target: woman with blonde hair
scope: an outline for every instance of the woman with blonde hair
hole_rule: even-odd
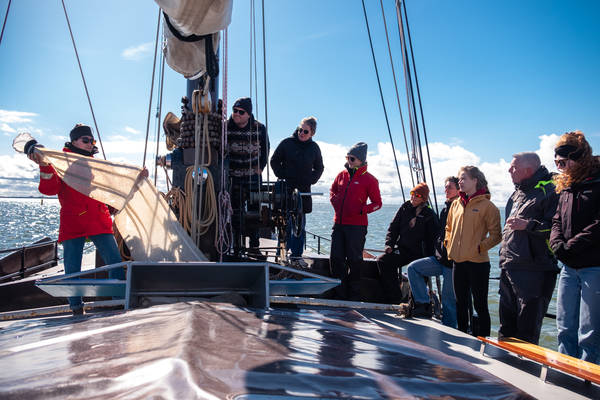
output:
[[[448,254],[448,259],[453,261],[453,283],[456,300],[457,321],[458,329],[464,332],[469,332],[469,321],[468,315],[469,299],[472,293],[473,299],[473,305],[478,316],[478,325],[470,327],[471,335],[490,336],[491,323],[488,306],[488,293],[490,266],[488,251],[501,241],[500,213],[498,209],[490,200],[490,194],[487,188],[487,181],[483,173],[475,166],[465,166],[460,168],[458,175],[459,181],[459,199],[453,202],[448,212],[444,244]]]
[[[553,222],[550,240],[550,245],[555,255],[563,264],[559,279],[558,290],[557,309],[558,351],[594,363],[600,362],[600,165],[600,157],[592,155],[592,150],[583,133],[579,131],[563,133],[555,147],[555,163],[560,173],[555,179],[556,189],[560,194],[558,206]]]

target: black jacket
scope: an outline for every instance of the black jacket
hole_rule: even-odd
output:
[[[568,266],[575,269],[600,266],[600,170],[593,175],[581,182],[563,190],[560,194],[559,204],[553,220],[550,242],[551,247],[558,259]]]
[[[541,166],[531,177],[515,185],[515,191],[508,200],[505,210],[505,218],[518,217],[529,221],[525,230],[512,230],[506,225],[504,226],[500,252],[500,268],[511,270],[558,271],[557,263],[548,243],[553,217],[556,212],[558,197],[550,174],[545,167]]]
[[[452,268],[452,263],[447,257],[447,251],[443,244],[445,236],[445,230],[448,212],[450,207],[454,200],[455,199],[446,200],[445,207],[441,210],[439,220],[439,230],[435,242],[435,256],[438,261],[442,264],[447,267]]]
[[[289,188],[293,190],[297,188],[301,192],[310,192],[310,186],[317,183],[323,173],[324,167],[321,152],[319,146],[311,138],[304,142],[299,140],[296,129],[291,137],[282,140],[275,150],[271,159],[270,164],[276,176],[280,179],[286,180]],[[302,196],[304,213],[310,213],[312,210],[312,201],[311,196]]]
[[[402,253],[413,259],[412,260],[434,255],[434,243],[439,230],[439,226],[436,214],[428,205],[424,206],[418,216],[416,216],[416,209],[408,200],[399,209],[390,225],[386,236],[385,245],[397,249]],[[410,220],[416,217],[414,226],[410,228]]]

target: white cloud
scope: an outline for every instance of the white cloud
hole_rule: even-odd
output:
[[[127,126],[125,126],[124,130],[129,133],[136,134],[136,135],[140,133],[140,131],[134,128]]]
[[[16,131],[15,129],[11,128],[8,124],[4,123],[0,123],[0,131],[11,133],[15,133]]]
[[[153,43],[149,42],[135,46],[129,47],[122,51],[121,55],[124,59],[133,61],[137,61],[142,59],[149,54],[150,54],[153,48]]]
[[[30,112],[26,112],[6,110],[0,109],[0,122],[5,123],[19,123],[30,122],[32,121],[31,117],[37,116],[37,114]]]

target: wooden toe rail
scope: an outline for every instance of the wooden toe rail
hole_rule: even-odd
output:
[[[483,356],[486,343],[505,350],[519,356],[542,364],[542,370],[539,378],[545,381],[548,367],[552,368],[583,379],[587,382],[593,382],[600,385],[600,365],[595,364],[585,361],[548,349],[521,340],[516,338],[505,338],[501,340],[478,336],[478,339],[482,342],[480,351]]]

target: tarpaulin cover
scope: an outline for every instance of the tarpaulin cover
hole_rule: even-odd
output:
[[[124,312],[15,322],[0,331],[0,398],[23,399],[79,398],[84,399],[196,399],[305,398],[414,398],[509,399],[532,398],[525,393],[494,376],[464,361],[411,341],[372,322],[354,310],[250,310],[222,304],[200,303],[178,303]]]
[[[140,179],[141,168],[135,166],[88,157],[73,153],[37,148],[35,151],[42,155],[44,161],[51,164],[62,180],[72,188],[83,194],[120,210],[115,218],[115,222],[134,260],[143,261],[203,261],[207,259],[194,243],[178,221],[163,197],[147,178]],[[14,139],[13,146],[18,152],[23,152],[25,144],[32,137],[27,133],[21,133]]]

